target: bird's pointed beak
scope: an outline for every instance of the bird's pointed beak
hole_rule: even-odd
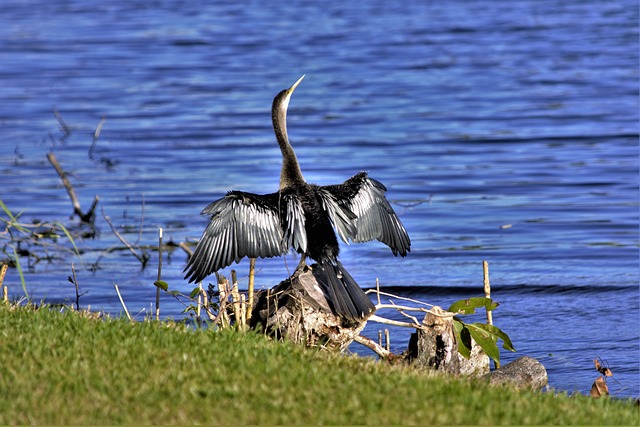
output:
[[[302,75],[289,89],[289,93],[292,93],[301,82],[304,79],[305,75]]]

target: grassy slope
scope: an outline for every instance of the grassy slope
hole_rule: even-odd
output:
[[[61,314],[48,310],[8,309],[0,303],[0,424],[29,423],[45,424],[164,423],[209,423],[244,424],[250,423],[433,424],[574,424],[638,425],[640,419],[637,406],[631,403],[528,392],[516,392],[501,388],[491,388],[474,382],[454,380],[381,365],[372,361],[308,350],[287,344],[273,342],[259,335],[229,332],[191,331],[148,323],[130,323],[124,320],[93,321],[72,313]]]

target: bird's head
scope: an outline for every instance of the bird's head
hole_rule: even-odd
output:
[[[285,112],[287,111],[288,106],[292,93],[301,82],[304,79],[305,75],[303,75],[290,87],[279,92],[274,99],[273,104],[273,111],[279,110]]]

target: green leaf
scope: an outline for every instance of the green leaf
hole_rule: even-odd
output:
[[[481,323],[474,323],[473,325],[486,331],[491,334],[495,337],[496,342],[498,338],[503,340],[503,348],[510,351],[515,352],[516,351],[508,335],[503,331],[499,328],[495,326]]]
[[[471,336],[468,330],[463,322],[459,320],[454,318],[453,323],[455,333],[458,346],[458,352],[464,357],[468,359],[471,354]]]
[[[483,349],[486,354],[498,364],[499,364],[500,360],[500,355],[499,350],[496,344],[497,338],[496,340],[495,336],[482,328],[478,327],[477,323],[473,324],[464,324],[468,329],[471,336],[476,343]]]
[[[184,314],[190,312],[196,313],[197,311],[197,307],[193,305],[189,305],[181,312]]]
[[[198,295],[200,292],[200,287],[198,286],[191,291],[190,296],[191,299],[195,299]]]
[[[168,285],[167,282],[160,280],[154,282],[154,285],[159,288],[165,291],[169,290],[168,289]]]
[[[180,292],[176,290],[172,290],[174,291],[168,291],[167,294],[175,297],[180,296]]]
[[[1,199],[0,200],[0,207],[9,217],[13,222],[16,222],[16,218],[14,216],[4,203],[3,203]]]
[[[16,229],[25,234],[29,234],[29,230],[23,226],[18,223],[18,219],[23,211],[15,215],[11,212],[0,198],[0,207],[7,215],[10,219],[10,221],[4,220],[6,219],[1,219],[8,227],[12,227]]]
[[[53,224],[58,226],[59,227],[60,227],[72,244],[77,255],[80,256],[80,253],[77,247],[73,238],[68,230],[62,223],[58,222],[54,222]]]
[[[490,298],[480,297],[476,297],[463,300],[460,300],[454,303],[449,307],[448,311],[453,313],[460,314],[474,314],[477,308],[484,308],[489,311],[493,310],[498,307],[499,303],[493,302]]]

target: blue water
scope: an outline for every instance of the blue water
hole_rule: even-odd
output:
[[[552,388],[586,393],[597,376],[592,359],[605,358],[619,383],[608,380],[614,396],[640,396],[638,68],[638,6],[630,1],[405,2],[290,2],[223,5],[177,1],[88,3],[76,0],[54,2],[8,0],[0,6],[4,23],[0,28],[0,199],[24,220],[60,221],[78,231],[67,194],[44,154],[54,152],[74,184],[85,210],[97,194],[102,208],[125,238],[142,245],[156,244],[158,227],[163,227],[166,241],[196,240],[207,222],[198,212],[231,188],[265,194],[276,190],[281,158],[271,130],[270,109],[273,96],[306,73],[290,104],[289,132],[307,180],[321,185],[340,182],[362,169],[383,183],[413,242],[410,256],[400,260],[378,242],[342,247],[342,262],[364,288],[373,288],[377,277],[383,289],[445,307],[457,299],[482,295],[482,260],[489,261],[493,296],[501,304],[494,314],[495,323],[509,334],[519,353],[503,352],[504,362],[524,354],[539,358],[547,368]],[[154,303],[157,253],[153,252],[146,270],[128,251],[106,251],[120,244],[98,211],[96,238],[76,241],[83,254],[78,258],[64,237],[56,245],[27,248],[51,261],[22,257],[29,295],[52,302],[73,302],[76,292],[66,279],[75,263],[84,307],[122,314],[112,282],[118,283],[130,311],[143,319]],[[269,288],[287,276],[297,257],[258,261],[257,287]],[[192,290],[181,278],[186,256],[179,248],[166,256],[161,273],[172,289]],[[10,268],[5,281],[13,298],[23,295],[18,273]],[[182,304],[163,296],[162,314],[181,319]],[[393,351],[405,349],[409,330],[391,331]],[[13,256],[7,234],[0,234],[0,259]],[[89,159],[93,133],[103,116],[105,124]],[[71,131],[66,135],[53,113],[55,108]],[[380,325],[369,324],[365,334],[375,338]],[[236,266],[246,285],[247,262]]]

